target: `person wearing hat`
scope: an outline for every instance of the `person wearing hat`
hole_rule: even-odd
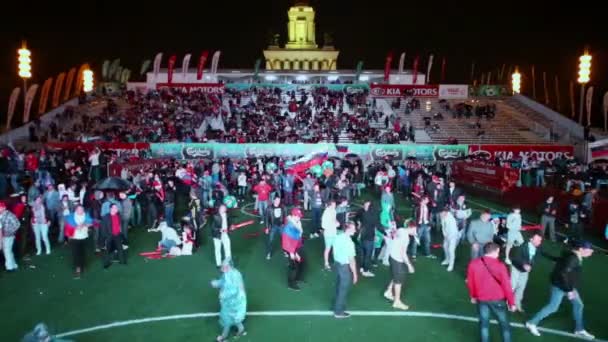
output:
[[[302,239],[303,232],[301,220],[303,213],[299,208],[293,208],[287,218],[286,223],[283,228],[281,238],[281,243],[283,251],[288,255],[288,288],[298,292],[300,289],[298,282],[302,282],[302,275],[304,268],[304,258],[302,254],[302,248],[303,244]]]
[[[528,329],[533,335],[537,336],[541,335],[538,329],[538,324],[559,309],[564,297],[568,298],[572,304],[575,324],[574,334],[579,337],[587,339],[594,339],[594,336],[585,330],[584,326],[583,313],[584,304],[578,290],[579,289],[582,270],[583,259],[590,257],[593,253],[593,247],[591,243],[587,241],[574,241],[572,249],[564,252],[560,258],[558,258],[550,277],[551,288],[551,294],[549,303],[545,306],[525,324]]]
[[[333,245],[333,255],[337,277],[336,286],[336,296],[334,301],[333,310],[335,318],[346,318],[351,317],[349,313],[345,311],[346,307],[347,296],[351,286],[357,283],[358,279],[356,260],[355,246],[352,237],[356,232],[355,223],[348,223],[342,232],[336,235]]]
[[[14,214],[7,209],[6,205],[7,204],[0,200],[0,235],[2,243],[1,248],[3,251],[6,270],[10,272],[17,270],[18,266],[15,260],[15,257],[13,251],[13,246],[16,233],[20,227],[20,222]]]
[[[216,341],[220,342],[228,340],[228,336],[233,327],[237,327],[237,337],[247,335],[243,323],[245,319],[247,307],[247,298],[242,275],[232,264],[231,260],[227,259],[222,262],[220,269],[222,273],[221,278],[211,281],[211,286],[220,290],[219,296],[220,306],[219,319],[222,330],[222,334],[217,337]]]

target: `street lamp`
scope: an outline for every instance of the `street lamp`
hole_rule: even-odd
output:
[[[83,71],[83,89],[85,93],[88,93],[92,91],[94,87],[94,85],[93,72],[89,69]]]
[[[516,68],[514,73],[512,75],[512,90],[514,94],[519,94],[521,90],[521,75],[518,70],[518,68]]]
[[[23,87],[24,105],[25,107],[25,102],[27,90],[27,79],[32,78],[31,67],[31,52],[27,49],[26,42],[23,40],[21,49],[18,50],[18,74],[23,80]]]
[[[586,50],[584,54],[579,59],[579,69],[577,82],[581,85],[581,90],[579,112],[579,124],[582,124],[584,103],[585,91],[585,86],[590,80],[591,59],[593,58],[589,54]]]

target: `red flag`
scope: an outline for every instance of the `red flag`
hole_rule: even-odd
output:
[[[207,51],[203,51],[201,54],[199,61],[197,73],[197,80],[201,80],[203,75],[204,65],[205,67],[206,62],[209,52]]]
[[[415,84],[417,83],[418,69],[419,60],[419,56],[416,56],[416,57],[413,63],[413,84]]]
[[[173,55],[169,58],[168,63],[168,80],[167,80],[169,84],[172,83],[174,68],[176,61],[177,58],[176,55]]]
[[[441,77],[441,81],[443,82],[445,78],[446,66],[446,59],[444,56],[442,60]]]
[[[393,56],[393,51],[389,52],[386,58],[385,68],[384,73],[384,81],[387,82],[388,82],[390,73]]]

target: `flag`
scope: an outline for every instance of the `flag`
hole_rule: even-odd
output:
[[[289,161],[285,163],[285,169],[298,174],[305,174],[311,166],[320,165],[328,159],[328,152],[316,153],[312,152],[294,161]]]
[[[173,55],[169,58],[168,63],[168,72],[167,81],[170,85],[172,82],[173,74],[175,63],[177,58],[176,55]]]
[[[348,151],[349,150],[347,145],[337,145],[335,146],[337,151],[337,152],[342,153],[347,153]]]
[[[434,56],[432,55],[434,54],[430,54],[427,67],[427,72],[425,81],[427,85],[430,81],[430,75],[433,63]]]
[[[148,59],[143,61],[140,70],[140,76],[143,76],[147,71],[150,66],[151,62],[152,61]]]
[[[362,73],[363,65],[364,64],[363,61],[358,61],[357,65],[356,66],[356,74],[355,81],[359,81],[361,73]]]
[[[586,95],[586,100],[587,120],[587,125],[590,126],[591,126],[591,115],[592,103],[593,93],[594,87],[592,86],[588,88]]]
[[[59,104],[61,91],[63,86],[65,77],[65,73],[63,72],[61,73],[60,73],[55,81],[54,91],[53,93],[52,104],[53,108],[57,107]]]
[[[20,87],[15,87],[11,93],[9,100],[8,107],[7,118],[6,131],[10,130],[10,127],[11,121],[15,111],[17,100],[18,100],[21,89]]]
[[[188,71],[189,65],[190,64],[191,54],[186,54],[183,59],[182,66],[182,79],[185,83],[186,79],[186,76]]]
[[[40,115],[44,114],[46,111],[47,106],[48,102],[48,97],[52,84],[53,79],[52,78],[48,78],[44,83],[41,91],[41,95],[39,100],[39,104],[38,113]]]
[[[254,78],[257,79],[259,74],[260,67],[262,62],[261,58],[258,58],[255,63],[254,68]]]
[[[531,68],[532,78],[532,96],[536,101],[536,84],[535,71],[535,67],[533,64]]]
[[[445,78],[446,70],[446,60],[445,55],[442,59],[441,76],[441,82],[444,82]]]
[[[393,57],[393,53],[392,51],[387,54],[387,56],[385,62],[384,77],[384,81],[387,82],[389,81],[390,71]]]
[[[603,105],[604,123],[604,129],[605,131],[608,130],[608,91],[604,94],[603,101]]]
[[[561,112],[560,93],[559,92],[559,80],[557,75],[555,75],[555,85],[556,103],[556,107],[558,112]]]
[[[573,81],[570,81],[569,88],[570,97],[571,111],[571,116],[573,119],[576,115],[575,105],[574,92],[574,85]]]
[[[103,63],[102,68],[102,79],[107,80],[108,76],[109,69],[110,65],[110,61],[109,60],[105,60]]]
[[[400,57],[398,71],[399,73],[403,73],[404,71],[404,66],[406,54],[407,53],[403,52]]]
[[[221,53],[222,52],[218,50],[213,55],[212,60],[211,73],[216,75],[219,64],[219,61]]]
[[[197,72],[197,80],[201,80],[203,76],[203,72],[208,56],[209,52],[207,51],[203,51],[200,56],[199,61]]]
[[[471,75],[470,79],[472,80],[474,79],[475,63],[473,60],[471,67]]]
[[[282,248],[285,252],[290,253],[295,253],[302,244],[302,231],[295,226],[290,220],[284,227],[282,232],[281,241]]]
[[[418,71],[419,57],[420,56],[416,56],[413,63],[413,84],[417,84]]]
[[[68,71],[66,82],[64,96],[62,101],[66,101],[70,99],[71,94],[71,90],[74,79],[76,72],[76,70],[77,69],[73,68]]]
[[[25,125],[25,123],[29,122],[29,118],[32,104],[38,88],[38,84],[33,84],[35,85],[30,86],[26,94],[24,110],[23,118],[23,122]]]
[[[119,60],[118,58],[114,60],[110,66],[109,71],[107,77],[108,80],[111,80],[115,78],[116,77],[116,73],[120,65],[120,58]]]
[[[153,67],[154,78],[156,79],[160,71],[160,70],[162,59],[163,54],[162,53],[158,53],[155,57]]]
[[[546,72],[543,72],[543,83],[544,95],[545,105],[549,105],[550,102],[549,99],[548,89],[546,76]]]

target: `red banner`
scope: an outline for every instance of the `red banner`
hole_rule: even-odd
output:
[[[393,57],[393,53],[391,52],[389,52],[386,58],[385,64],[384,77],[384,81],[388,83],[389,79],[391,67]]]
[[[197,80],[201,80],[203,76],[203,72],[208,56],[209,52],[207,51],[203,51],[201,54],[199,61],[197,72]]]
[[[150,143],[133,143],[111,142],[52,142],[46,144],[46,147],[52,149],[75,150],[83,150],[90,151],[97,147],[98,148],[104,150],[146,150],[150,148]]]
[[[413,84],[416,84],[417,80],[418,72],[419,56],[416,56],[416,57],[413,63]]]
[[[437,98],[439,95],[439,85],[405,85],[377,84],[372,84],[370,87],[370,92],[371,96],[376,97],[396,97],[411,96],[419,98]]]
[[[169,88],[181,88],[184,90],[189,92],[193,90],[197,90],[209,94],[222,94],[225,92],[225,88],[224,84],[218,83],[175,83],[171,84],[165,83],[156,83],[156,89]]]
[[[170,85],[172,83],[174,68],[176,61],[177,58],[176,55],[173,55],[169,58],[168,63],[168,78],[167,80]]]
[[[507,191],[516,186],[519,179],[519,169],[512,169],[490,166],[485,163],[480,163],[454,162],[452,165],[452,175],[457,183],[463,183],[469,185],[476,185],[503,192]]]
[[[574,157],[574,148],[570,145],[505,145],[483,144],[481,145],[469,145],[469,155],[478,155],[493,159],[497,157],[501,159],[518,159],[525,156],[529,158],[534,157],[538,159],[551,161],[562,156],[569,158]]]

